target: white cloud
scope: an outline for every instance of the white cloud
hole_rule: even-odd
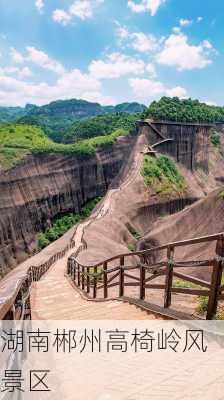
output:
[[[39,12],[41,12],[44,7],[44,0],[36,0],[35,3],[35,5]]]
[[[205,40],[202,42],[202,46],[207,49],[213,49],[213,48],[212,44],[207,40]]]
[[[63,10],[57,9],[55,11],[54,9],[53,16],[53,20],[57,22],[63,24],[61,25],[66,25],[70,22],[72,18],[70,14]]]
[[[18,72],[18,77],[21,78],[28,78],[32,76],[33,74],[29,67],[25,67],[21,69]]]
[[[105,61],[103,60],[93,60],[89,66],[89,71],[92,76],[98,79],[107,79],[118,78],[122,76],[129,75],[136,75],[143,74],[145,70],[145,65],[144,61],[118,53],[113,53],[107,57]]]
[[[70,14],[74,16],[78,17],[83,20],[87,19],[92,17],[93,13],[93,9],[92,6],[91,1],[85,0],[78,0],[74,2],[70,8]]]
[[[154,65],[150,63],[150,64],[147,65],[146,70],[150,77],[151,78],[155,78],[157,75],[156,70]]]
[[[24,62],[24,58],[22,54],[18,52],[15,48],[11,48],[9,53],[13,63],[18,64],[22,64]]]
[[[133,33],[132,36],[133,41],[132,44],[133,48],[138,51],[143,53],[148,52],[154,50],[157,46],[157,42],[154,36],[152,35],[147,35],[141,32],[137,33]]]
[[[149,79],[134,78],[130,78],[129,81],[130,86],[132,89],[135,96],[140,99],[148,99],[159,96],[163,95],[172,96],[185,97],[187,93],[185,89],[179,86],[174,88],[167,88],[162,82]]]
[[[183,19],[180,19],[179,24],[180,22],[180,26],[185,27],[190,25],[194,22],[191,20],[185,19],[181,18]]]
[[[79,98],[99,102],[102,104],[114,104],[115,100],[110,96],[104,96],[102,93],[102,85],[98,77],[94,76],[89,73],[83,73],[78,69],[74,69],[67,71],[62,64],[51,58],[45,53],[33,47],[30,46],[26,47],[27,52],[22,57],[23,62],[33,63],[38,66],[47,70],[54,72],[58,75],[54,83],[50,84],[46,82],[41,82],[37,83],[26,79],[32,77],[32,71],[26,66],[20,67],[14,64],[0,69],[0,105],[25,105],[26,103],[45,104],[51,101],[59,99]],[[20,54],[15,49],[11,49],[12,56]],[[111,61],[115,60],[115,56],[111,56]],[[16,57],[17,64],[20,58]]]
[[[116,33],[118,37],[121,41],[127,40],[130,36],[130,34],[127,28],[122,26],[117,22],[115,22],[117,26]]]
[[[24,67],[20,69],[20,68],[14,66],[10,66],[8,67],[0,68],[1,75],[2,74],[8,76],[8,75],[12,75],[17,77],[20,79],[28,78],[32,76],[33,75],[32,72],[29,67]]]
[[[100,82],[98,80],[91,76],[87,74],[82,74],[80,70],[76,69],[73,70],[68,72],[67,72],[58,79],[57,83],[57,87],[60,88],[60,91],[66,92],[70,92],[72,88],[74,88],[76,92],[80,93],[81,94],[82,92],[87,90],[95,92],[100,90],[101,86]]]
[[[132,78],[128,81],[135,95],[139,98],[148,98],[156,96],[161,94],[164,93],[165,89],[163,84],[162,83],[158,81],[154,81],[149,79]]]
[[[20,79],[2,74],[0,76],[0,105],[25,105],[26,103],[45,104],[48,102],[59,99],[80,98],[92,101],[96,101],[102,104],[114,104],[115,100],[111,97],[102,95],[101,91],[102,89],[100,81],[99,81],[88,74],[83,74],[79,69],[74,69],[74,70],[67,72],[62,76],[56,80],[55,84],[50,85],[45,82],[36,83],[26,82]]]
[[[51,59],[47,54],[31,46],[27,46],[26,49],[28,53],[28,55],[27,59],[37,65],[47,70],[53,71],[54,72],[60,75],[64,73],[65,71],[64,67],[60,63],[55,60]]]
[[[200,23],[203,19],[204,18],[199,16],[197,19],[197,22]]]
[[[130,47],[139,52],[145,53],[147,52],[154,51],[158,46],[160,42],[153,34],[146,34],[142,32],[129,32],[129,31],[125,26],[121,26],[117,21],[116,23],[117,27],[116,32],[116,34],[119,40],[119,44],[125,44],[129,47]]]
[[[150,13],[153,17],[157,12],[160,6],[166,2],[166,0],[141,0],[140,3],[136,3],[135,1],[131,0],[128,1],[128,6],[133,12],[137,13],[146,12],[150,12]]]
[[[89,19],[93,17],[95,8],[96,8],[105,1],[103,0],[75,0],[67,11],[62,9],[58,9],[54,10],[52,16],[54,21],[55,21],[62,24],[63,25],[67,25],[70,21],[71,23],[72,18],[78,18],[84,21],[84,20]]]
[[[172,29],[174,33],[178,34],[181,33],[181,28],[179,27],[175,27]]]
[[[158,54],[156,58],[158,63],[161,64],[171,66],[176,66],[178,70],[182,71],[183,70],[201,69],[207,66],[212,63],[212,60],[209,58],[208,49],[208,41],[205,41],[197,46],[188,44],[188,37],[181,32],[179,33],[171,34],[165,41],[163,50]]]
[[[166,89],[166,95],[170,97],[177,97],[182,98],[186,97],[187,94],[186,89],[180,86],[178,86],[170,89]]]

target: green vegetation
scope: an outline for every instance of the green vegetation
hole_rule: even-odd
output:
[[[222,190],[219,195],[221,199],[222,198],[224,201],[224,191]]]
[[[133,226],[129,225],[128,228],[129,231],[136,240],[140,240],[142,236]]]
[[[16,121],[17,119],[22,117],[25,113],[25,109],[20,107],[0,107],[0,123],[7,123]]]
[[[99,267],[101,266],[97,267],[97,273],[94,272],[94,267],[89,267],[89,269],[88,274],[86,270],[85,275],[85,281],[87,284],[87,275],[89,276],[90,280],[90,285],[93,285],[95,279],[98,282],[103,282],[103,271],[104,273],[103,267]]]
[[[0,144],[0,169],[1,167],[5,170],[9,169],[15,166],[16,165],[24,158],[29,154],[29,151],[28,151],[24,149],[4,148],[5,147],[2,148]]]
[[[63,142],[67,143],[71,143],[83,139],[87,139],[92,138],[98,136],[105,136],[110,134],[118,129],[122,129],[126,130],[131,133],[136,131],[135,123],[139,117],[139,114],[117,113],[115,114],[109,114],[101,115],[83,120],[77,121],[70,127],[68,131],[63,138]]]
[[[220,147],[221,143],[220,135],[218,133],[214,132],[213,132],[211,136],[211,144],[212,142],[213,146],[218,147]]]
[[[173,287],[176,288],[199,288],[201,287],[188,281],[180,280],[175,280],[173,284]]]
[[[56,218],[53,222],[51,228],[47,229],[44,233],[40,233],[38,237],[38,249],[42,249],[49,245],[50,243],[55,241],[67,232],[70,228],[76,224],[81,222],[90,216],[91,213],[101,199],[102,198],[95,198],[87,203],[81,210],[79,214],[75,214],[71,213],[71,214]]]
[[[150,187],[158,194],[169,194],[173,192],[183,193],[187,187],[183,176],[179,172],[176,166],[174,161],[168,157],[163,155],[156,157],[145,155],[142,170],[141,172],[144,179],[146,186]]]
[[[204,103],[201,103],[197,100],[192,100],[191,98],[182,100],[177,97],[169,98],[171,97],[163,97],[158,101],[153,101],[147,110],[143,114],[143,118],[151,118],[155,120],[164,120],[182,122],[205,122],[209,123],[218,122],[224,122],[224,108],[215,106],[208,105]]]
[[[43,249],[49,245],[50,244],[50,240],[48,239],[44,233],[40,233],[38,237],[38,248],[39,250]]]
[[[123,113],[130,113],[128,114],[137,113],[141,113],[145,111],[147,107],[145,105],[135,102],[127,103],[128,102],[120,104],[119,104],[111,108],[110,112]],[[112,107],[110,106],[108,107],[104,107],[105,112],[106,111],[110,111],[107,109]]]
[[[223,308],[221,309],[217,312],[216,317],[215,319],[218,320],[224,320],[224,309]]]
[[[56,143],[49,139],[40,128],[33,126],[14,124],[10,124],[6,125],[0,125],[0,160],[4,169],[12,167],[25,156],[30,153],[36,154],[49,153],[74,154],[86,156],[95,154],[97,148],[102,147],[109,146],[115,143],[118,137],[128,135],[129,131],[122,129],[118,129],[109,135],[96,137],[91,139],[87,139],[70,145]]]
[[[208,303],[209,299],[207,296],[199,296],[198,299],[198,303],[199,303],[197,308],[197,312],[200,314],[205,314],[203,313],[207,312],[208,307]]]
[[[199,296],[198,299],[198,303],[197,312],[202,315],[207,312],[208,308],[209,298],[208,296]],[[224,309],[222,304],[221,308],[220,306],[216,315],[215,319],[221,320],[224,319]],[[222,277],[221,285],[224,285],[224,274]]]
[[[128,246],[127,246],[130,252],[135,252],[136,251],[136,247],[133,243],[129,243]]]
[[[49,104],[39,107],[32,105],[27,105],[20,117],[18,117],[17,122],[21,124],[39,126],[49,138],[58,143],[72,141],[76,140],[77,132],[79,126],[78,122],[73,130],[72,125],[76,122],[100,115],[104,115],[112,113],[127,113],[131,114],[136,113],[142,113],[146,108],[145,106],[137,103],[125,103],[115,106],[102,106],[97,103],[93,103],[83,100],[72,99],[70,100],[60,100],[52,102]],[[102,134],[106,134],[99,129],[95,135],[85,136],[85,138],[102,135]],[[122,128],[124,125],[118,125],[109,133],[118,128]],[[70,138],[69,140],[64,140],[64,136],[66,136],[71,134]],[[88,128],[88,122],[83,128],[83,129]],[[81,132],[80,138],[84,138],[83,134]],[[71,133],[75,130],[75,136]],[[5,122],[11,122],[11,120],[7,121]],[[80,127],[82,130],[82,125]],[[71,126],[72,132],[70,129]]]

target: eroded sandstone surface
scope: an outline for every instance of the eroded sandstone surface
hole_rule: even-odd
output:
[[[82,157],[59,155],[46,155],[30,156],[16,167],[6,172],[0,172],[0,263],[2,276],[16,265],[24,260],[35,251],[37,245],[36,241],[37,233],[49,226],[51,219],[58,215],[69,212],[79,212],[81,206],[91,199],[105,194],[109,185],[118,173],[125,160],[126,160],[136,138],[132,137],[120,137],[114,145],[97,152],[95,156]]]

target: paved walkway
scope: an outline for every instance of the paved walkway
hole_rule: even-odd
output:
[[[168,351],[164,351],[148,353],[144,351],[137,354],[123,353],[119,352],[98,354],[85,353],[72,355],[49,353],[50,360],[49,364],[44,356],[42,365],[39,353],[36,367],[43,369],[44,362],[46,362],[46,369],[52,369],[52,392],[41,394],[40,399],[69,400],[159,400],[208,400],[224,400],[224,352],[214,341],[209,344],[208,353],[203,353],[195,350],[188,353]],[[79,225],[75,236],[76,248],[70,251],[63,259],[58,261],[39,282],[35,283],[32,292],[32,318],[38,320],[48,320],[47,325],[55,324],[56,328],[58,322],[52,320],[76,320],[75,329],[79,328],[80,320],[92,320],[85,328],[106,328],[110,322],[110,328],[117,329],[119,320],[124,330],[127,322],[133,328],[146,328],[150,331],[157,329],[161,323],[153,314],[148,314],[132,305],[118,301],[98,302],[85,301],[72,286],[64,275],[68,256],[77,250],[82,243],[83,229],[88,225],[89,220],[83,224]],[[93,218],[102,218],[111,208],[111,200],[116,194],[116,190],[109,192],[100,210],[95,214]],[[173,330],[175,322],[163,322],[162,329],[170,323]],[[181,329],[186,331],[186,327],[182,324]],[[36,397],[27,396],[29,400]],[[126,181],[123,185],[127,185],[130,181]],[[74,322],[70,321],[74,330]],[[130,173],[129,180],[134,175]],[[67,325],[65,321],[61,325]]]
[[[97,350],[92,354],[91,347],[87,340],[86,349],[81,355],[78,349],[64,353],[62,349],[58,354],[55,349],[48,353],[41,353],[31,359],[30,364],[26,365],[26,369],[45,370],[50,370],[49,378],[47,379],[51,392],[38,394],[38,399],[71,400],[189,400],[224,400],[224,352],[215,341],[209,342],[205,341],[209,348],[205,354],[195,346],[189,351],[183,353],[183,349],[178,347],[176,353],[170,349],[158,351],[153,345],[153,352],[147,352],[144,348],[136,353],[129,350],[126,354],[119,351],[105,351],[106,346],[102,346],[103,349],[100,354]],[[57,321],[48,321],[41,331],[56,332],[57,327],[61,333],[64,327],[67,333],[69,329],[75,329],[78,333],[86,328],[88,332],[92,329],[96,332],[99,327],[104,332],[117,329],[127,331],[136,328],[140,331],[147,328],[151,332],[160,332],[161,328],[170,333],[173,328],[183,337],[187,327],[176,325],[176,322],[163,322],[162,326],[160,321],[73,321],[61,323]],[[35,393],[23,398],[29,400],[36,399]],[[105,343],[105,333],[103,337]]]
[[[68,254],[64,258],[60,260],[53,266],[51,268],[39,282],[34,283],[31,293],[31,299],[32,319],[37,320],[41,319],[48,320],[75,320],[80,319],[89,320],[112,319],[116,320],[139,319],[153,319],[157,318],[153,314],[149,314],[132,305],[118,301],[98,302],[85,301],[76,290],[71,285],[64,275],[66,268]],[[75,251],[72,249],[71,253]]]

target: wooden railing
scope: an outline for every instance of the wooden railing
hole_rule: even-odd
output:
[[[180,293],[188,295],[204,296],[208,297],[207,319],[212,319],[217,312],[218,300],[224,300],[224,285],[222,285],[222,275],[224,263],[224,233],[202,237],[194,239],[170,243],[165,245],[143,251],[122,254],[103,261],[92,266],[86,266],[79,263],[75,254],[68,258],[67,273],[78,287],[90,298],[95,299],[108,299],[108,289],[118,287],[117,297],[124,297],[126,287],[139,287],[139,299],[144,300],[145,298],[147,289],[164,290],[164,308],[170,307],[172,300],[172,293]],[[175,249],[180,247],[191,246],[212,242],[216,242],[216,250],[214,253],[214,257],[208,260],[194,261],[175,261]],[[212,268],[211,278],[210,282],[179,272],[179,268],[201,268],[205,269]],[[198,285],[195,288],[175,287],[173,284],[173,277]],[[158,263],[153,262],[155,255],[163,251],[166,252],[165,260]],[[165,283],[161,284],[151,282],[160,276],[165,276]],[[129,261],[134,257],[136,266]],[[137,274],[131,275],[130,271],[137,270]]]
[[[52,256],[44,263],[40,265],[36,266],[30,266],[27,271],[24,277],[19,280],[16,287],[14,294],[10,296],[10,298],[5,300],[0,309],[0,319],[8,320],[31,319],[30,294],[32,282],[38,282],[41,278],[49,269],[54,263],[65,256],[67,252],[75,246],[75,243],[72,239],[69,244],[62,250],[58,252]]]

